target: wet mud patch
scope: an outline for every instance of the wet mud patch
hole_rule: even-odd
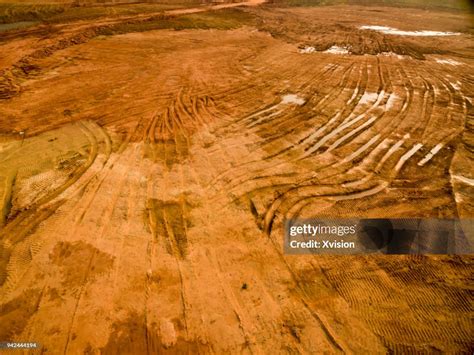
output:
[[[59,201],[44,209],[33,219],[28,219],[28,217],[11,230],[10,225],[8,225],[1,231],[0,239],[0,286],[4,285],[8,278],[8,276],[11,272],[15,273],[23,266],[15,260],[11,265],[12,256],[16,254],[24,263],[28,263],[32,261],[34,254],[32,246],[34,244],[30,238],[36,231],[43,221],[50,217],[63,202]],[[15,218],[17,214],[10,214],[10,218]],[[26,212],[32,212],[35,210],[26,210]]]
[[[189,219],[189,211],[192,206],[183,199],[180,201],[166,201],[155,199],[150,199],[147,201],[148,221],[151,230],[155,238],[163,242],[167,252],[180,258],[184,258],[186,254],[188,245],[187,234],[187,230],[191,225]]]
[[[114,323],[107,344],[99,350],[101,354],[144,354],[148,353],[167,354],[188,354],[199,353],[208,351],[206,346],[196,341],[187,341],[180,337],[174,334],[175,328],[179,328],[179,320],[173,322],[167,321],[160,325],[153,323],[148,326],[145,323],[145,316],[137,313],[133,313],[125,320]],[[173,338],[169,338],[170,328],[172,328]]]
[[[12,339],[16,336],[21,334],[26,326],[29,320],[37,310],[42,293],[40,289],[29,289],[21,294],[21,295],[4,304],[0,305],[0,339],[3,341],[7,341]]]
[[[164,139],[148,144],[145,152],[145,156],[151,159],[156,162],[159,162],[163,164],[170,170],[175,164],[183,163],[188,157],[189,153],[190,138],[183,135],[178,135],[173,139]]]
[[[78,285],[82,283],[86,277],[90,279],[94,279],[98,276],[107,272],[112,268],[114,260],[113,256],[99,250],[91,245],[81,241],[72,243],[68,242],[61,242],[57,243],[50,255],[51,262],[60,267],[62,272],[63,280],[62,282],[64,286],[70,287]],[[84,270],[84,266],[88,266],[90,261],[90,267],[88,270]],[[83,269],[86,274],[77,271]]]
[[[6,281],[7,275],[7,268],[11,255],[11,250],[2,243],[0,243],[0,285],[4,285],[2,284]]]

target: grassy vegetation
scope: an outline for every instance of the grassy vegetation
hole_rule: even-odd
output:
[[[2,31],[6,31],[15,29],[19,29],[29,27],[37,24],[40,22],[34,21],[19,21],[21,22],[9,23],[4,24],[0,23],[0,32]]]
[[[69,4],[28,4],[0,3],[0,22],[2,24],[29,21],[35,21],[51,23],[55,23],[73,21],[87,19],[94,19],[107,16],[113,16],[128,15],[143,14],[184,7],[186,4],[127,4],[111,6],[76,6]]]
[[[407,7],[430,8],[465,11],[472,10],[472,2],[469,0],[270,0],[273,4],[289,6],[312,6],[335,5],[339,4],[358,5],[371,5],[400,6]]]
[[[25,21],[37,21],[41,19],[53,16],[61,13],[65,11],[65,6],[52,4],[48,5],[20,4],[5,4],[1,3],[0,6],[0,23],[11,23]]]
[[[113,35],[134,32],[141,32],[153,30],[164,29],[184,30],[185,29],[216,29],[225,30],[237,28],[246,25],[251,25],[255,24],[255,16],[247,12],[235,8],[229,9],[177,16],[178,17],[162,16],[157,16],[145,21],[132,21],[125,23],[121,23],[112,27],[101,30],[101,35]]]
[[[4,3],[0,1],[0,31],[16,28],[20,28],[39,23],[60,23],[81,20],[89,20],[104,17],[143,14],[158,12],[166,10],[195,6],[200,3],[200,0],[160,0],[160,3],[120,4],[110,5],[82,6],[72,3],[43,4],[33,3]],[[131,23],[123,25],[123,31],[144,31],[148,29],[171,28],[179,29],[196,28],[234,28],[250,20],[249,15],[241,11],[234,12],[230,10],[205,14],[198,14],[183,16],[179,18],[163,20],[152,20],[147,23]],[[376,5],[407,6],[465,11],[473,10],[471,1],[467,0],[269,0],[268,2],[274,6],[318,6],[342,4],[355,5]]]

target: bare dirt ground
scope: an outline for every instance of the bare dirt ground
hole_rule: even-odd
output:
[[[177,20],[202,8],[178,12],[43,25],[6,32],[0,40],[0,340],[37,341],[50,353],[302,353],[469,352],[472,348],[472,256],[288,256],[283,254],[283,218],[316,216],[473,218],[474,80],[471,21],[465,14],[397,8],[346,6],[280,9],[274,5],[225,10],[228,16],[248,19],[238,26],[224,25],[217,10],[193,20],[214,21],[207,29],[167,29],[145,30],[141,27]],[[401,37],[358,28],[364,25],[388,26],[409,31],[426,30],[461,32],[454,37]]]

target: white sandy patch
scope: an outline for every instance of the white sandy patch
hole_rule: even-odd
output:
[[[453,175],[453,177],[454,179],[462,182],[471,186],[474,186],[474,179],[469,178],[464,176],[458,175]]]
[[[356,98],[359,91],[359,86],[357,86],[355,90],[354,90],[352,95],[350,99],[348,100],[346,104],[348,105]]]
[[[305,102],[305,100],[297,95],[293,94],[286,94],[288,95],[283,95],[282,98],[281,104],[290,104],[303,105]]]
[[[361,98],[359,102],[361,104],[366,104],[377,101],[378,95],[377,93],[368,93],[366,92]]]
[[[461,82],[457,81],[456,83],[451,83],[452,87],[457,90],[460,90],[461,88]]]
[[[307,47],[301,48],[299,49],[298,52],[304,54],[312,53],[316,51],[316,49],[315,48],[310,46],[305,46]]]
[[[385,26],[378,26],[366,25],[359,28],[365,30],[372,30],[391,35],[408,36],[421,36],[425,37],[430,36],[448,36],[461,35],[457,32],[451,32],[431,31],[427,30],[417,31],[406,31],[393,28]]]
[[[399,172],[402,167],[403,167],[404,163],[420,149],[423,147],[423,144],[419,143],[417,144],[416,144],[406,153],[400,158],[396,166],[395,167],[395,171]]]
[[[373,137],[373,138],[363,145],[349,156],[345,158],[335,165],[339,166],[350,161],[351,161],[357,157],[366,150],[376,143],[380,137],[380,134],[377,135]]]
[[[387,160],[403,145],[406,140],[410,138],[410,134],[406,134],[403,138],[396,142],[385,154],[379,162],[375,169],[375,171],[377,171],[381,169],[385,162]]]
[[[336,54],[341,55],[350,54],[349,50],[350,49],[346,47],[338,46],[335,45],[330,48],[324,51],[321,52],[323,53]],[[315,48],[311,46],[306,46],[298,49],[298,52],[302,54],[308,54],[315,53],[317,52]]]
[[[394,105],[396,100],[400,99],[399,98],[396,94],[391,94],[389,97],[385,106],[386,106],[386,111],[388,111],[393,108]]]
[[[463,64],[455,60],[449,59],[435,59],[436,62],[440,64],[443,64],[457,66]]]
[[[334,45],[335,46],[333,46],[327,50],[322,53],[338,54],[339,55],[350,54],[348,49],[347,47],[343,47]]]
[[[390,57],[400,59],[404,59],[408,58],[408,56],[400,55],[393,52],[382,52],[377,55],[379,56]]]
[[[248,126],[250,128],[255,126],[262,122],[267,120],[273,117],[278,115],[283,112],[283,110],[279,110],[277,111],[270,114],[271,115],[264,116],[255,121]]]
[[[270,107],[259,111],[247,117],[246,119],[250,119],[261,115],[278,107],[279,104],[277,104]]]
[[[389,183],[387,182],[383,182],[378,185],[370,189],[363,191],[347,195],[337,196],[331,197],[331,199],[338,201],[348,200],[355,199],[359,199],[377,194],[378,193],[379,193],[388,187]]]
[[[418,166],[423,166],[432,159],[434,155],[438,153],[442,148],[443,147],[443,143],[439,143],[433,148],[431,150],[423,159],[418,162]]]
[[[455,198],[455,201],[459,203],[464,202],[464,199],[462,195],[458,193],[456,193],[454,194]]]

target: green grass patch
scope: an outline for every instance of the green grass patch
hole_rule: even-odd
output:
[[[59,14],[65,11],[66,7],[63,5],[57,5],[53,4],[49,5],[20,4],[19,4],[1,3],[0,6],[0,23],[4,24],[11,23],[19,22],[40,21],[45,18],[47,18]]]
[[[242,10],[233,8],[234,9],[225,9],[200,13],[176,16],[156,16],[146,21],[122,23],[109,28],[101,30],[101,35],[113,35],[134,32],[143,32],[152,30],[167,29],[181,30],[190,29],[214,29],[225,30],[234,29],[246,25],[254,25],[256,20],[255,16]]]
[[[461,11],[468,11],[472,10],[472,6],[471,1],[467,0],[272,0],[272,3],[276,5],[291,6],[313,6],[336,5],[346,4],[347,5],[360,5],[383,6],[410,7],[414,7],[426,9],[456,10]]]
[[[7,23],[0,23],[0,32],[18,29],[21,29],[36,25],[40,22],[36,21],[19,21],[21,22]]]
[[[36,21],[46,23],[60,23],[81,20],[86,20],[97,19],[103,17],[144,14],[186,7],[186,4],[128,4],[109,6],[78,6],[58,4],[22,4],[0,3],[0,24],[31,21]]]

